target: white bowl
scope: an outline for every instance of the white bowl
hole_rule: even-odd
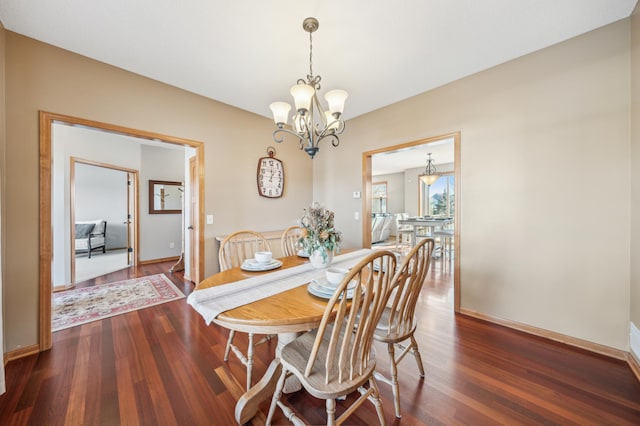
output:
[[[272,259],[272,252],[266,251],[259,251],[255,253],[254,257],[257,262],[262,263],[269,263]]]
[[[326,275],[327,281],[331,284],[335,286],[339,285],[342,280],[347,273],[348,269],[330,267],[326,271]]]

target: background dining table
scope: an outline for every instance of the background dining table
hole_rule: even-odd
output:
[[[421,227],[426,227],[430,229],[428,233],[432,235],[434,230],[439,228],[442,229],[453,223],[453,219],[451,218],[418,217],[412,217],[414,218],[400,219],[398,222],[399,225],[407,225],[412,226],[413,230],[411,237],[411,247],[414,247],[416,242],[416,228]]]

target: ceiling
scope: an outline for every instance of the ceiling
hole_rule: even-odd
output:
[[[269,103],[278,100],[290,101],[289,87],[309,73],[309,36],[302,28],[302,20],[310,15],[319,19],[320,27],[313,35],[313,72],[322,77],[322,92],[341,87],[349,92],[344,116],[347,120],[629,16],[638,0],[406,0],[395,2],[384,0],[310,0],[304,1],[222,0],[1,0],[0,19],[6,29],[174,86],[270,118]]]
[[[347,120],[413,96],[629,16],[638,0],[406,0],[395,2],[384,0],[308,0],[303,2],[290,0],[264,1],[176,0],[0,0],[0,20],[6,29],[230,105],[270,118],[269,104],[280,99],[292,103],[288,88],[309,73],[309,35],[302,28],[303,19],[314,15],[320,22],[319,28],[313,35],[313,72],[322,77],[322,93],[339,87],[349,92],[343,117]],[[436,165],[454,162],[451,143],[430,145],[372,157],[374,174],[386,174],[426,165],[426,154],[431,151]]]

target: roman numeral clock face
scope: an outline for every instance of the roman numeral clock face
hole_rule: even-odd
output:
[[[273,151],[269,151],[269,157],[263,157],[258,160],[257,181],[259,195],[269,198],[278,198],[282,196],[284,187],[284,170],[282,161],[274,157]]]

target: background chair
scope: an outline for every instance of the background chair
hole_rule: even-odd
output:
[[[435,245],[434,238],[427,238],[420,241],[409,253],[394,277],[391,288],[392,293],[374,333],[373,339],[387,344],[390,363],[390,379],[378,373],[376,374],[379,379],[391,385],[393,392],[395,413],[396,417],[401,418],[400,407],[399,386],[397,376],[397,365],[410,351],[414,355],[421,377],[425,375],[421,358],[414,335],[416,329],[415,308],[429,269]],[[396,347],[402,351],[396,356],[395,351]],[[409,341],[406,347],[401,343]]]
[[[245,230],[235,232],[227,236],[220,244],[219,255],[220,270],[223,271],[236,267],[240,267],[244,260],[253,258],[257,251],[271,251],[270,245],[264,236],[257,232],[249,230]],[[224,362],[228,361],[229,352],[233,352],[246,368],[247,374],[247,379],[246,384],[247,390],[251,387],[252,381],[253,352],[255,346],[270,340],[271,336],[267,336],[259,341],[254,343],[254,333],[248,333],[248,337],[247,354],[245,355],[233,342],[235,335],[235,330],[230,330],[224,356]]]
[[[257,232],[250,230],[244,230],[235,232],[229,235],[221,242],[219,252],[219,258],[220,270],[222,271],[236,267],[240,267],[243,261],[254,257],[256,251],[271,251],[270,245],[264,236]]]
[[[283,233],[281,237],[281,247],[283,256],[292,256],[297,255],[299,248],[300,248],[298,242],[300,235],[301,227],[296,225],[287,228]]]
[[[433,234],[434,238],[439,238],[441,264],[444,265],[446,259],[449,263],[452,259],[453,253],[453,245],[454,229],[450,228],[445,228],[434,231]]]
[[[316,398],[325,399],[328,425],[340,424],[359,406],[367,400],[373,401],[381,424],[386,424],[376,381],[374,376],[375,362],[375,351],[372,345],[373,332],[382,313],[390,291],[392,276],[396,268],[396,256],[387,250],[374,252],[354,266],[342,281],[328,303],[318,329],[303,334],[282,348],[280,358],[282,369],[271,404],[266,423],[270,424],[277,406],[281,409],[287,418],[297,424],[302,423],[292,409],[281,401],[282,391],[286,378],[292,374],[298,378],[305,389]],[[360,395],[353,404],[339,418],[335,420],[335,398],[349,394],[356,390],[360,391]],[[355,284],[353,299],[348,300],[348,286]],[[374,261],[376,264],[380,272],[374,273]],[[365,388],[367,381],[370,385]]]
[[[413,239],[414,229],[413,225],[401,225],[399,221],[407,218],[409,214],[405,213],[401,213],[396,215],[396,250],[402,251],[404,248],[411,249],[411,243]]]

